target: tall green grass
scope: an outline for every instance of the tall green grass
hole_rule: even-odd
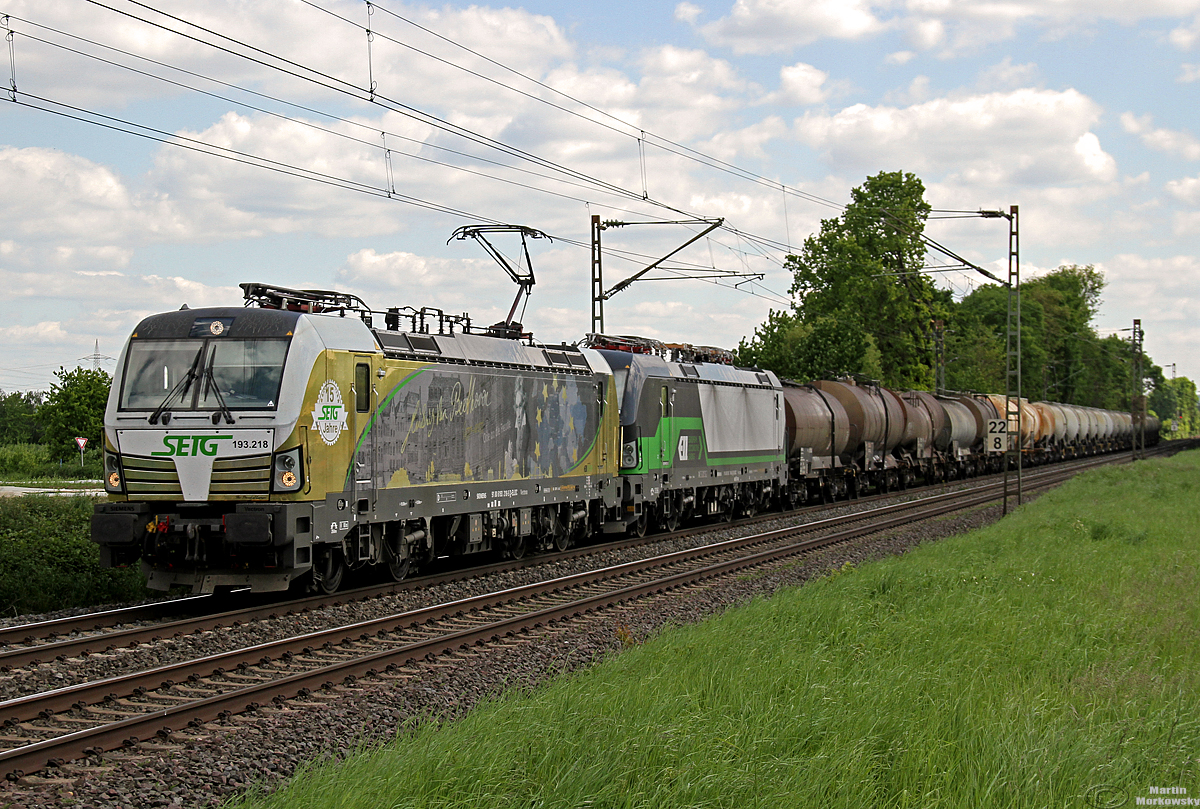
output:
[[[1148,794],[1149,786],[1200,788],[1200,577],[1200,452],[1090,473],[1022,508],[997,525],[782,592],[698,625],[672,629],[600,666],[479,708],[460,721],[399,731],[395,743],[304,773],[275,795],[244,800],[250,807],[1077,807],[1090,789],[1105,786],[1131,796]]]
[[[143,599],[150,595],[139,569],[114,570],[100,568],[99,547],[90,540],[90,521],[94,500],[85,496],[57,497],[42,495],[28,495],[21,497],[0,497],[0,614],[12,615]]]
[[[100,480],[102,472],[102,460],[97,450],[85,450],[81,466],[79,454],[69,454],[59,458],[48,445],[38,444],[0,445],[0,480],[5,482],[85,479],[90,480]]]

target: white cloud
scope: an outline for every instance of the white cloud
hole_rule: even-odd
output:
[[[362,30],[299,3],[283,9],[266,4],[248,4],[233,0],[215,0],[172,10],[181,17],[219,33],[235,32],[237,39],[367,91],[367,42]],[[36,0],[13,0],[4,12],[68,31],[104,31],[104,43],[223,81],[295,99],[329,98],[325,89],[223,51],[98,7]],[[498,76],[506,74],[444,41],[379,12],[372,16],[372,77],[380,94],[424,106],[452,100],[475,81],[461,71],[419,55],[413,47],[456,62],[471,69]],[[552,18],[516,9],[474,5],[461,9],[414,6],[404,9],[405,16],[438,31],[448,40],[481,52],[495,51],[498,43],[521,43],[503,50],[506,65],[538,77],[552,64],[574,57],[572,46]],[[183,91],[164,83],[149,82],[123,70],[18,36],[18,78],[25,77],[24,91],[90,106],[121,106],[148,97],[177,97]],[[35,32],[40,36],[187,83],[201,81],[66,38],[13,21],[13,30]],[[367,21],[360,1],[332,0],[321,7],[363,25]],[[142,12],[145,17],[192,34],[198,33],[184,25]],[[484,109],[501,100],[482,96],[479,103]],[[230,44],[214,36],[210,39],[227,48]],[[222,91],[217,85],[202,82],[207,89]]]
[[[1200,142],[1191,133],[1153,127],[1151,116],[1135,117],[1132,113],[1126,112],[1121,115],[1121,122],[1126,132],[1139,136],[1144,144],[1154,150],[1182,157],[1188,160],[1200,160]]]
[[[23,345],[34,342],[42,344],[60,345],[78,342],[78,336],[64,331],[60,321],[44,321],[28,326],[19,325],[15,326],[0,327],[0,341],[10,345]]]
[[[1185,370],[1185,365],[1194,365],[1190,360],[1195,354],[1195,346],[1200,337],[1200,269],[1200,259],[1189,254],[1164,257],[1147,257],[1134,254],[1120,254],[1096,266],[1105,273],[1107,284],[1105,292],[1105,319],[1119,328],[1124,327],[1135,317],[1142,319],[1146,332],[1146,349],[1158,364],[1180,363],[1180,373],[1197,378],[1196,370]]]
[[[497,289],[503,286],[498,282],[504,277],[501,269],[489,259],[467,258],[456,260],[423,256],[403,251],[380,253],[373,249],[367,248],[352,253],[334,275],[338,283],[348,288],[368,291],[401,290],[413,287],[433,288],[450,287],[467,284],[476,289],[481,287]]]
[[[915,52],[908,50],[891,53],[886,56],[884,61],[888,64],[901,66],[906,64],[916,56]]]
[[[1186,63],[1181,66],[1181,73],[1177,81],[1180,83],[1191,83],[1200,80],[1200,65]]]
[[[1200,15],[1198,15],[1191,20],[1190,24],[1178,26],[1169,33],[1169,41],[1178,48],[1182,50],[1190,50],[1200,38]]]
[[[693,3],[687,2],[681,2],[675,7],[674,18],[679,21],[694,25],[698,18],[703,13],[703,9]]]
[[[1007,90],[1035,84],[1039,74],[1039,70],[1036,64],[1030,63],[1014,65],[1010,56],[1006,56],[1001,62],[982,71],[979,77],[978,84],[982,89],[997,90]]]
[[[744,106],[746,95],[757,94],[758,88],[740,75],[728,61],[713,58],[702,50],[663,46],[645,52],[640,59],[642,76],[638,86],[637,103],[654,121],[654,130],[673,139],[688,139],[718,131],[728,123],[730,113]]]
[[[114,243],[129,242],[144,244],[170,238],[187,237],[189,228],[173,204],[160,195],[133,193],[113,170],[78,156],[56,150],[35,147],[17,148],[0,146],[0,188],[20,189],[20,193],[0,193],[0,217],[8,234],[26,239],[46,240],[69,250],[79,247],[105,248]]]
[[[808,113],[794,123],[797,137],[838,167],[870,171],[885,167],[901,167],[922,175],[937,174],[982,186],[1017,183],[1040,187],[1063,183],[1109,182],[1116,177],[1115,161],[1103,151],[1089,128],[1099,120],[1100,107],[1078,91],[1020,90],[950,99],[936,99],[904,108],[858,104],[832,114]]]
[[[1106,19],[1128,25],[1146,19],[1179,17],[1195,13],[1200,7],[1196,0],[1147,0],[1135,4],[1124,0],[1060,0],[1050,3],[1039,0],[906,0],[899,2],[871,0],[735,0],[727,16],[698,28],[702,36],[713,45],[732,48],[736,53],[787,52],[821,39],[856,40],[895,28],[903,30],[916,50],[942,49],[945,57],[977,52],[981,45],[1014,37],[1020,25],[1040,25],[1049,37],[1061,38],[1081,28]],[[1190,48],[1200,34],[1200,16],[1189,25],[1177,27],[1169,37],[1180,48]],[[694,25],[700,9],[687,2],[677,8],[676,16]],[[684,17],[678,10],[685,7]]]
[[[830,92],[826,84],[830,74],[806,63],[798,63],[780,68],[780,82],[778,91],[769,95],[760,102],[785,106],[807,106],[825,101],[829,96]]]
[[[909,40],[916,47],[922,50],[929,50],[942,43],[946,37],[946,26],[944,22],[938,19],[910,19],[906,25]]]
[[[1172,219],[1172,230],[1174,236],[1183,237],[1200,235],[1200,211],[1178,211],[1173,214]]]
[[[728,16],[700,27],[700,33],[711,44],[732,48],[735,53],[759,53],[786,52],[824,38],[855,40],[880,31],[883,26],[871,9],[871,4],[864,0],[737,0]]]
[[[1167,192],[1184,203],[1194,206],[1200,207],[1200,177],[1191,177],[1169,181],[1166,185]]]
[[[901,90],[889,91],[885,96],[884,100],[891,104],[917,104],[930,98],[930,80],[928,76],[919,75],[914,77],[907,87]]]
[[[781,118],[774,116],[739,130],[723,132],[699,145],[703,151],[720,159],[735,163],[746,163],[748,158],[767,158],[766,146],[786,136],[788,128]],[[689,205],[695,207],[695,196]]]

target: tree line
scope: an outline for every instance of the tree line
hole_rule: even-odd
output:
[[[79,455],[75,437],[88,438],[88,449],[99,451],[103,440],[103,416],[112,379],[104,370],[78,367],[72,370],[61,368],[55,373],[57,380],[48,391],[0,392],[0,446],[23,445],[41,445],[47,447],[51,456],[57,460]]]
[[[806,239],[798,253],[787,257],[785,266],[793,275],[791,308],[773,311],[736,350],[738,364],[768,368],[782,377],[799,381],[850,376],[877,380],[893,388],[933,390],[939,386],[937,350],[941,345],[943,389],[956,391],[1005,392],[1008,286],[984,283],[957,301],[950,291],[937,287],[928,271],[924,227],[931,211],[920,179],[908,172],[877,173],[851,192],[852,199],[839,217],[822,221],[820,231]],[[1028,398],[1128,411],[1134,392],[1134,358],[1130,342],[1117,335],[1100,336],[1093,325],[1105,283],[1102,273],[1092,266],[1067,265],[1021,284],[1021,387]],[[1143,388],[1149,392],[1148,407],[1180,436],[1200,432],[1196,385],[1185,376],[1172,380],[1143,352]]]

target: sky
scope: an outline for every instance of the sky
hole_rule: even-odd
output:
[[[432,4],[338,0],[0,0],[4,55],[0,70],[0,390],[47,389],[59,367],[98,364],[107,370],[142,316],[183,306],[242,305],[242,281],[352,292],[374,308],[431,307],[487,325],[505,318],[518,288],[476,241],[451,238],[465,224],[505,223],[532,227],[547,237],[528,240],[536,283],[519,319],[542,343],[574,342],[591,330],[591,217],[628,223],[602,232],[605,289],[680,247],[720,217],[723,225],[679,252],[605,303],[605,332],[732,348],[790,296],[784,259],[850,200],[850,190],[881,170],[913,172],[937,211],[1019,210],[1021,277],[1031,278],[1065,264],[1095,265],[1108,280],[1096,325],[1103,336],[1143,321],[1146,352],[1167,372],[1200,380],[1200,0],[710,0]],[[1006,220],[934,214],[926,235],[1000,276],[1007,268]],[[975,273],[943,272],[937,281],[962,296],[986,280]],[[497,233],[492,242],[511,261],[522,255],[517,236]]]

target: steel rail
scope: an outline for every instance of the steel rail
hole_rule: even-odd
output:
[[[271,619],[372,598],[553,562],[568,560],[605,551],[647,545],[665,538],[680,539],[700,533],[797,516],[829,509],[828,503],[782,512],[774,512],[745,520],[722,524],[709,523],[675,532],[581,547],[558,553],[455,570],[333,594],[311,596],[296,600],[271,602],[219,612],[212,612],[162,623],[51,641],[31,646],[18,646],[0,651],[0,670],[36,665],[51,660],[61,660],[92,653],[106,653],[123,647],[134,648],[138,645],[263,619]],[[1128,461],[1122,456],[1105,455],[1086,458],[1064,467],[1057,465],[1040,471],[1034,475],[1050,475],[1060,471],[1075,472],[1091,467]],[[91,617],[137,615],[138,606],[128,611],[116,610],[20,627],[24,632],[11,635],[21,634],[26,643],[31,642],[29,630],[45,626],[67,627],[69,621],[84,622]],[[919,504],[962,493],[983,492],[1002,487],[1002,482],[996,481],[955,492],[938,494],[885,507],[892,510],[916,509]],[[862,503],[894,496],[896,492],[873,495],[846,502]],[[845,522],[856,518],[856,513],[832,519]],[[213,603],[205,597],[195,597],[197,603]],[[192,600],[182,599],[168,604]]]
[[[161,735],[241,710],[254,710],[266,701],[277,701],[308,693],[337,677],[352,678],[379,671],[379,665],[401,666],[426,656],[468,646],[640,596],[677,587],[824,546],[948,513],[994,502],[995,493],[954,492],[923,501],[916,514],[896,514],[893,506],[849,516],[860,522],[891,514],[886,519],[764,550],[690,570],[505,619],[380,651],[361,657],[235,689],[191,703],[182,704],[22,746],[0,754],[0,764],[13,778],[56,761],[92,754],[157,734]],[[663,556],[473,598],[338,629],[341,637],[348,640],[370,626],[381,632],[386,621],[409,626],[432,619],[438,609],[445,615],[456,615],[512,602],[520,592],[531,594],[561,590],[573,579],[577,584],[616,577],[618,571],[632,572],[687,557],[688,550]],[[841,517],[727,541],[704,549],[711,555],[716,547],[735,548],[807,532],[844,521]],[[1075,470],[1055,470],[1056,474],[1040,477],[1038,487],[1050,486],[1074,476]],[[74,696],[78,706],[84,685],[38,696],[60,700]],[[309,644],[338,630],[328,630],[288,641]],[[33,706],[34,697],[0,704],[1,711],[22,703]],[[140,673],[136,678],[161,677],[163,670]],[[241,652],[258,655],[265,645]],[[97,687],[112,686],[116,681],[105,681]],[[272,645],[278,653],[284,641]]]

